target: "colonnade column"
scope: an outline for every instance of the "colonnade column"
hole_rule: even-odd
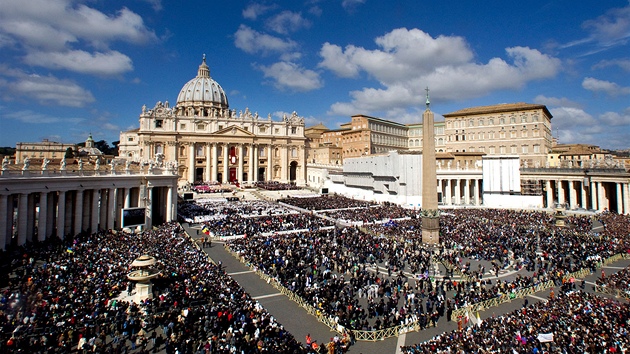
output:
[[[109,213],[108,212],[109,198],[108,193],[109,189],[101,189],[100,192],[100,204],[99,229],[102,230],[107,230],[107,225],[108,225],[107,221]]]
[[[480,205],[480,195],[479,180],[475,179],[474,181],[475,185],[474,184],[475,201],[475,205],[478,206]]]
[[[606,206],[604,202],[603,190],[603,186],[601,182],[596,182],[597,189],[598,203],[598,210],[602,210],[607,207]]]
[[[98,189],[93,189],[92,191],[91,220],[91,224],[90,228],[92,233],[96,232],[98,231],[99,211],[99,200],[100,194]]]
[[[549,208],[553,207],[553,192],[551,186],[551,182],[550,180],[546,180],[545,182],[546,194],[546,200],[547,208]]]
[[[460,205],[461,203],[461,198],[460,181],[459,179],[455,179],[454,181],[455,193],[455,205]]]
[[[57,237],[62,240],[65,238],[65,215],[66,195],[66,191],[59,191],[59,194],[57,206]]]
[[[597,186],[596,182],[591,181],[590,184],[591,207],[591,209],[596,210],[598,210],[598,200],[597,195],[598,193]]]
[[[5,251],[6,246],[6,242],[8,231],[8,199],[7,195],[0,194],[0,249]]]
[[[81,232],[83,228],[82,229],[83,207],[83,190],[77,190],[75,196],[75,207],[74,230],[73,232],[75,235]]]
[[[124,191],[124,208],[130,208],[131,204],[131,188],[125,188]]]
[[[565,203],[565,199],[564,192],[561,180],[557,180],[556,183],[556,187],[558,195],[558,203],[563,204]]]
[[[464,200],[466,205],[470,204],[470,189],[469,184],[470,180],[469,179],[465,179],[464,182]]]
[[[48,203],[48,192],[41,192],[39,201],[38,224],[37,222],[38,228],[38,241],[44,241],[47,235],[48,217],[48,209],[47,211]]]
[[[173,192],[173,188],[169,186],[167,189],[166,208],[166,222],[168,222],[172,221],[173,207],[172,209]]]
[[[211,181],[217,181],[218,169],[218,164],[217,147],[217,143],[212,143],[211,152],[212,166],[212,170],[211,175],[209,179]]]
[[[109,189],[108,190],[108,206],[107,229],[111,229],[111,230],[115,229],[116,210],[117,200],[117,189],[115,188],[111,188]]]
[[[273,179],[273,145],[269,143],[268,148],[267,168],[267,181],[272,181]]]
[[[27,200],[27,225],[26,242],[33,242],[34,233],[35,227],[35,217],[36,219],[35,210],[35,193],[29,193]]]
[[[147,186],[146,198],[145,215],[145,229],[148,230],[152,228],[152,193],[153,187],[151,186]]]
[[[585,183],[584,179],[581,183],[581,208],[586,209],[587,209],[588,204],[587,199],[587,195],[586,191],[587,185],[586,185],[588,182]]]
[[[450,205],[452,204],[451,193],[451,186],[450,179],[446,179],[445,182],[446,201],[445,205]]]
[[[620,214],[624,214],[623,205],[623,201],[622,188],[621,190],[622,184],[618,182],[616,184],[616,190],[617,208],[617,212]]]
[[[577,192],[575,182],[570,180],[568,183],[569,183],[570,203],[570,208],[573,209],[577,207]]]
[[[205,181],[212,181],[211,177],[212,161],[211,149],[211,145],[210,143],[206,143],[205,150],[206,159],[205,176]]]
[[[440,193],[442,196],[442,202],[444,205],[444,196],[442,184],[442,180],[438,178],[437,181],[437,187],[438,197],[439,195]],[[438,203],[440,202],[439,197],[438,199]]]
[[[28,221],[27,222],[28,200],[28,194],[24,193],[20,193],[18,201],[18,225],[17,223],[18,231],[18,246],[24,245],[26,242],[27,231],[27,227]]]
[[[623,186],[623,208],[624,214],[629,215],[630,213],[630,183],[624,183]],[[0,204],[0,205],[4,205],[2,204]]]
[[[188,180],[191,184],[195,182],[195,145],[196,144],[192,143],[189,145],[188,164],[189,162],[188,171]]]
[[[241,184],[243,182],[244,166],[244,144],[239,144],[238,151],[238,170],[236,178]]]
[[[228,157],[229,149],[229,144],[224,144],[222,148],[223,148],[223,171],[222,182],[224,183],[228,183],[229,179],[229,155]]]

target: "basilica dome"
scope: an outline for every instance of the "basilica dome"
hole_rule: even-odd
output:
[[[205,59],[205,54],[202,62],[199,66],[197,76],[186,83],[181,90],[177,99],[177,105],[189,106],[190,105],[206,105],[224,108],[229,108],[227,97],[221,86],[214,80],[210,76],[210,71]]]

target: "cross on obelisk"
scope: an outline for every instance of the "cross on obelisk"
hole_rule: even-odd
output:
[[[423,114],[423,139],[422,164],[422,242],[426,244],[435,244],[439,243],[439,214],[437,196],[437,186],[434,126],[434,114],[430,111],[429,89],[427,86],[426,91],[426,108]]]

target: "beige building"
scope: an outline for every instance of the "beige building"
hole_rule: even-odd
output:
[[[304,119],[293,112],[290,116],[285,115],[280,122],[272,120],[271,115],[263,118],[247,109],[243,111],[230,110],[227,97],[221,86],[212,78],[204,57],[196,77],[184,85],[179,94],[175,105],[171,107],[168,102],[159,102],[152,108],[143,107],[139,119],[140,127],[135,130],[120,133],[119,157],[138,162],[176,163],[181,182],[244,182],[269,181],[292,182],[302,186],[305,182],[306,171],[305,166],[306,161]]]
[[[15,155],[16,163],[22,163],[27,156],[30,159],[42,159],[56,160],[64,158],[67,149],[70,148],[75,152],[76,144],[66,144],[47,140],[49,139],[44,139],[40,142],[31,143],[25,142],[18,142],[16,145],[16,150]]]
[[[552,116],[545,105],[521,103],[513,103],[488,106],[471,107],[443,115],[445,120],[446,152],[480,152],[490,155],[518,155],[521,159],[521,163],[533,167],[543,167],[547,160],[547,154],[551,151],[552,145],[551,122]]]

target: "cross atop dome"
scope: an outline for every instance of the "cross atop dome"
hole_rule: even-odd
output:
[[[197,77],[199,77],[204,78],[202,77],[209,78],[210,76],[210,71],[208,66],[206,63],[206,56],[207,55],[203,54],[202,59],[202,63],[199,65]]]

